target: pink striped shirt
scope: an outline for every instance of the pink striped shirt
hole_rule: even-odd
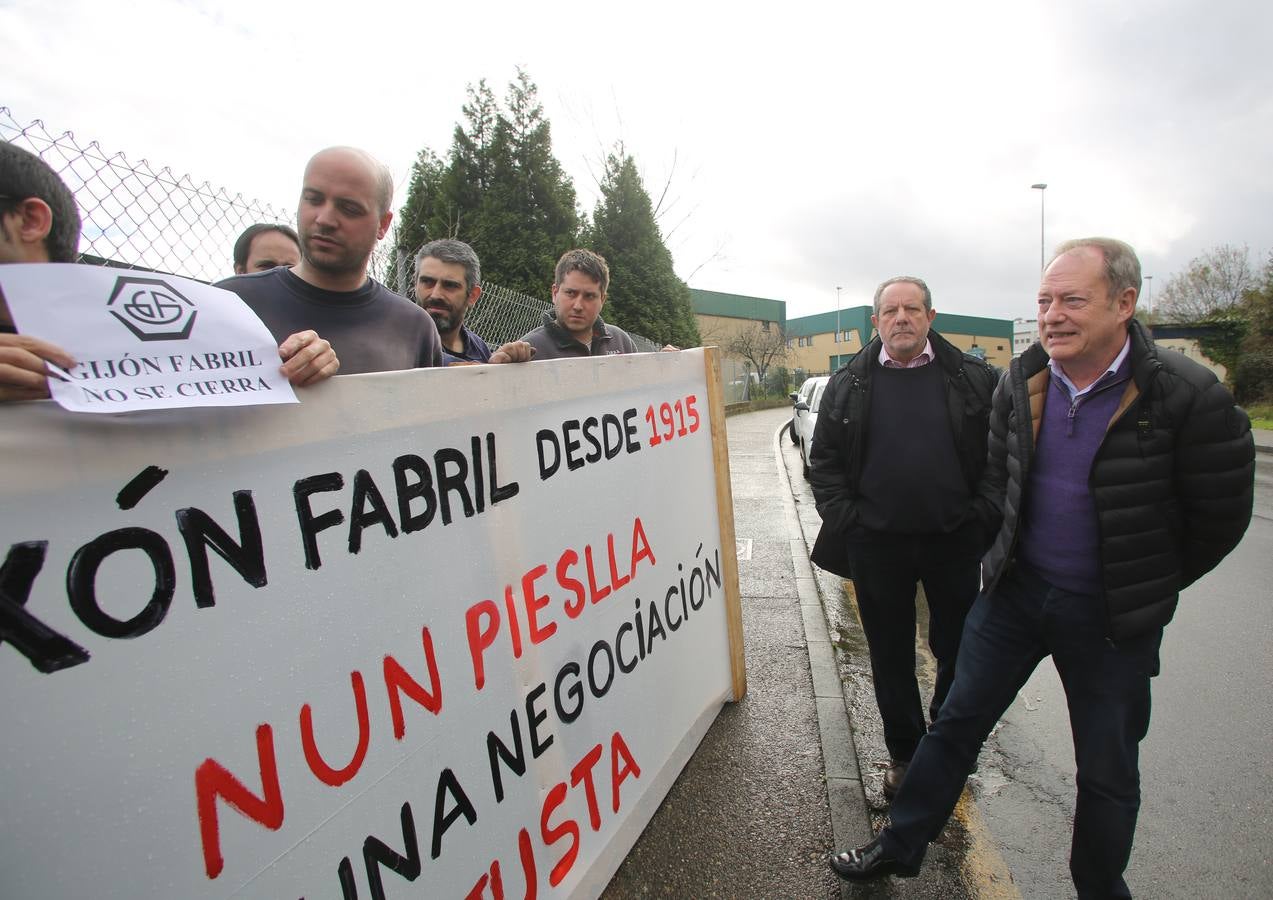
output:
[[[895,368],[916,368],[926,365],[932,361],[934,356],[930,340],[926,340],[924,349],[916,356],[907,363],[901,363],[893,359],[888,353],[887,349],[882,345],[878,360],[881,366]]]

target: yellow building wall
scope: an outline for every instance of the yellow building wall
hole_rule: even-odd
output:
[[[719,346],[724,353],[726,346],[734,336],[741,332],[757,327],[757,320],[696,314],[696,320],[701,340],[701,346]],[[770,327],[777,327],[776,322]]]
[[[942,336],[962,350],[967,351],[975,344],[985,351],[985,360],[998,368],[1006,368],[1012,359],[1013,351],[1013,342],[1011,337],[994,337],[982,335],[969,335],[957,333],[942,332]]]
[[[715,346],[721,348],[721,370],[726,402],[733,402],[742,398],[743,384],[748,378],[750,364],[742,357],[728,352],[727,347],[734,335],[760,327],[760,320],[695,314],[702,346]],[[777,360],[774,365],[790,365],[787,360]],[[772,330],[779,327],[778,322],[770,322]]]
[[[833,341],[833,333],[827,332],[813,335],[809,346],[798,346],[799,339],[795,337],[789,339],[790,348],[786,359],[777,363],[789,369],[802,369],[810,375],[829,374],[829,363],[832,356],[839,355],[846,356],[857,353],[874,334],[863,335],[856,329],[849,329],[847,340],[838,344]],[[703,346],[718,346],[723,349],[737,333],[757,327],[756,320],[695,314]],[[981,335],[956,333],[943,333],[944,337],[961,349],[967,351],[975,344],[985,350],[987,362],[1005,369],[1012,358],[1012,339]],[[740,360],[726,351],[722,354],[725,359]],[[1195,350],[1192,356],[1198,358]]]
[[[1222,383],[1226,381],[1227,373],[1226,367],[1213,361],[1203,353],[1198,340],[1193,338],[1163,338],[1154,340],[1159,347],[1177,351],[1210,370]]]
[[[838,344],[833,343],[831,332],[813,335],[811,346],[797,347],[798,338],[791,338],[792,346],[787,368],[803,368],[811,375],[827,374],[830,357],[837,354],[846,355],[858,352],[873,336],[873,332],[864,339],[857,329],[849,331],[849,340]],[[987,362],[1004,369],[1012,358],[1012,339],[943,332],[943,336],[961,350],[968,351],[975,344],[985,350]]]
[[[838,355],[846,356],[858,352],[864,345],[863,337],[856,328],[848,331],[848,340],[837,344],[833,340],[833,334],[829,332],[812,335],[812,345],[803,347],[798,346],[799,339],[794,337],[790,339],[791,349],[787,364],[788,369],[801,368],[811,375],[824,375],[830,373],[829,366],[831,357]]]

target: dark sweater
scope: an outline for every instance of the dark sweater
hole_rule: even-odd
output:
[[[1125,358],[1120,368],[1073,402],[1068,389],[1055,375],[1051,375],[1029,488],[1030,501],[1024,511],[1019,549],[1019,557],[1055,586],[1074,593],[1098,594],[1101,590],[1099,528],[1094,498],[1088,483],[1092,465],[1130,374],[1129,359]]]
[[[861,524],[870,530],[909,534],[946,533],[956,528],[968,514],[971,491],[961,469],[948,418],[943,374],[941,366],[932,363],[911,369],[874,366],[865,436],[865,450],[858,499]]]
[[[420,307],[369,278],[353,292],[334,292],[311,286],[285,267],[279,267],[264,272],[227,278],[214,286],[236,292],[261,319],[278,343],[294,333],[311,329],[329,342],[339,358],[341,375],[443,366],[440,338],[432,318]]]

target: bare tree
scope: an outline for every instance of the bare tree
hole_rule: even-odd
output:
[[[789,350],[783,329],[775,322],[754,322],[748,327],[739,330],[730,337],[724,348],[730,353],[750,362],[756,373],[758,381],[763,384],[768,370],[770,366],[787,358]]]
[[[1217,246],[1192,260],[1185,271],[1173,274],[1155,302],[1156,312],[1165,320],[1181,322],[1195,322],[1234,313],[1247,292],[1257,286],[1256,273],[1250,264],[1248,248],[1244,245],[1240,247],[1225,244]]]

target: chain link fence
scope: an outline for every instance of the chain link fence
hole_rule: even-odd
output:
[[[35,153],[53,168],[75,195],[83,222],[80,247],[81,261],[164,272],[209,282],[232,274],[230,256],[234,240],[245,227],[257,222],[292,224],[290,214],[186,175],[177,176],[167,167],[156,169],[146,158],[133,163],[121,152],[109,153],[96,142],[81,143],[71,131],[53,135],[38,118],[25,126],[16,122],[8,108],[0,107],[0,138]]]
[[[484,282],[481,297],[471,312],[466,316],[465,323],[482,337],[493,348],[500,344],[516,339],[542,324],[542,313],[551,308],[551,304],[518,292]],[[662,348],[654,342],[638,334],[630,334],[639,352],[654,352]]]
[[[123,152],[107,152],[95,141],[85,143],[69,131],[54,135],[39,118],[25,125],[17,122],[8,108],[0,105],[0,138],[35,153],[48,163],[74,193],[82,218],[80,262],[173,274],[209,283],[232,275],[232,245],[243,230],[254,223],[296,224],[292,213],[204,181],[174,174],[169,167],[155,168],[146,158],[132,163]],[[548,302],[485,282],[481,299],[465,322],[493,347],[518,338],[539,325]],[[382,242],[372,255],[370,273],[383,283],[390,261],[392,240]],[[633,333],[632,338],[642,353],[660,349],[656,343]]]

